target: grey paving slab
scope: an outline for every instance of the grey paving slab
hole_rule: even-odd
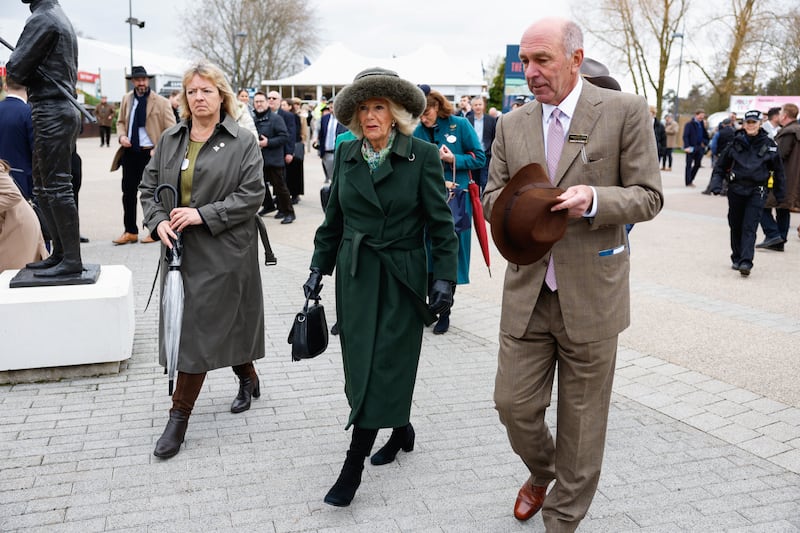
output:
[[[473,258],[471,285],[458,288],[450,333],[439,337],[426,330],[412,413],[418,439],[413,453],[401,453],[395,463],[380,467],[366,466],[362,487],[350,508],[331,508],[321,501],[339,471],[349,437],[338,341],[333,337],[328,352],[311,361],[291,363],[285,335],[301,300],[315,229],[323,217],[315,194],[322,181],[320,164],[313,154],[306,161],[306,194],[297,207],[298,221],[287,226],[265,218],[279,265],[263,268],[267,357],[256,364],[262,380],[262,395],[245,414],[232,415],[228,408],[237,384],[229,368],[211,372],[201,392],[181,454],[166,462],[152,457],[152,448],[165,423],[169,400],[162,370],[156,363],[157,311],[145,308],[158,258],[158,245],[111,246],[110,241],[120,233],[119,175],[106,172],[112,151],[95,147],[93,140],[80,140],[79,149],[84,158],[84,187],[81,193],[82,228],[92,241],[83,248],[85,261],[127,266],[133,272],[136,310],[133,357],[114,375],[0,386],[0,531],[136,531],[399,532],[545,531],[540,516],[522,525],[510,515],[517,489],[528,475],[510,448],[492,403],[504,261],[492,248],[492,278],[478,258]],[[728,271],[725,201],[683,188],[680,172],[663,173],[667,208],[654,222],[635,226],[632,236],[632,325],[621,337],[603,473],[595,500],[580,530],[593,532],[760,531],[800,531],[800,395],[797,391],[796,341],[800,330],[800,310],[793,299],[800,281],[780,274],[800,268],[800,240],[787,243],[785,254],[758,253],[752,279],[742,280]],[[333,280],[326,280],[324,304],[334,322]],[[546,420],[554,427],[557,391]]]

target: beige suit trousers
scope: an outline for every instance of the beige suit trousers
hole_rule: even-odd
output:
[[[542,511],[543,519],[548,532],[574,531],[590,506],[599,480],[604,450],[607,422],[616,358],[617,336],[594,342],[580,344],[572,343],[565,332],[558,294],[542,288],[525,334],[518,339],[501,330],[494,398],[501,422],[506,427],[511,446],[530,470],[532,484],[544,487],[556,480],[545,500]],[[550,403],[555,370],[558,369],[557,433],[555,442],[545,421],[545,412]]]

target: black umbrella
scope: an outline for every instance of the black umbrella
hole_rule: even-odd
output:
[[[168,269],[163,287],[161,307],[166,358],[167,365],[165,369],[169,380],[169,395],[173,394],[173,387],[177,366],[184,306],[184,288],[180,270],[183,252],[183,247],[180,230],[175,239],[170,238],[173,248],[166,251],[165,258]],[[178,192],[172,184],[161,184],[156,189],[154,195],[154,203],[161,204],[160,194],[165,188],[173,193],[174,206],[177,207],[178,199]]]

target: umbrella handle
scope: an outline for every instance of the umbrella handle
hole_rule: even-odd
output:
[[[166,249],[165,255],[165,259],[167,262],[170,270],[180,269],[183,253],[183,243],[181,237],[182,232],[178,231],[176,233],[177,237],[174,239],[170,237],[170,240],[172,244],[172,249]]]
[[[178,200],[179,198],[177,188],[171,184],[167,183],[163,183],[158,185],[154,192],[154,201],[157,205],[162,203],[160,197],[162,190],[166,189],[172,192],[173,196],[173,208],[176,208],[178,205]]]

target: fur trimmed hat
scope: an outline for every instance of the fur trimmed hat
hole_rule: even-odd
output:
[[[355,76],[353,83],[347,86],[336,95],[334,111],[337,120],[344,125],[349,125],[360,103],[372,98],[385,98],[393,101],[403,107],[415,118],[419,117],[425,110],[427,103],[426,98],[422,90],[410,82],[399,77],[396,72],[378,67],[374,67],[362,71]]]

